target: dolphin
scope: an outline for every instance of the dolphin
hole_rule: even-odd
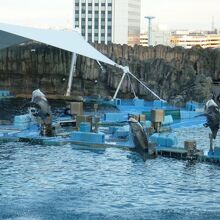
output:
[[[204,115],[206,116],[207,121],[204,125],[205,127],[209,127],[212,133],[213,140],[214,138],[215,140],[219,129],[220,118],[219,109],[218,105],[215,103],[213,99],[211,99],[206,103],[205,107],[205,111]]]
[[[38,89],[32,92],[32,98],[31,102],[27,105],[30,113],[36,122],[37,121],[41,126],[41,134],[44,135],[48,136],[52,136],[52,115],[51,108],[44,94]]]
[[[142,150],[147,151],[148,149],[148,139],[146,134],[141,124],[135,119],[131,117],[128,121],[128,122],[130,126],[132,137],[134,143],[136,148],[140,148]]]
[[[154,148],[154,150],[150,149],[150,146],[148,142],[148,138],[146,133],[142,125],[135,119],[131,117],[130,117],[128,121],[130,128],[130,130],[134,145],[135,145],[135,150],[143,156],[144,158],[145,159],[149,157],[154,157],[156,156],[156,152]]]

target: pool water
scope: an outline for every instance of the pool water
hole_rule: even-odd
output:
[[[160,219],[164,220],[171,219],[175,220],[190,219],[220,219],[220,165],[204,163],[197,163],[161,157],[145,161],[136,153],[115,148],[110,148],[101,150],[81,149],[74,145],[54,146],[47,146],[33,145],[26,143],[12,143],[0,143],[0,219],[33,220],[68,219]],[[199,143],[208,136],[208,130],[201,128],[193,128],[191,132],[188,128],[182,131],[176,131],[179,136],[182,134],[188,137],[187,132],[193,137],[199,138]],[[8,112],[7,118],[12,112]],[[205,143],[202,148],[206,148]]]

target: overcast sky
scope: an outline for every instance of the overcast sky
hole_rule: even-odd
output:
[[[142,7],[141,20],[142,18],[141,29],[144,30],[147,28],[147,23],[143,16],[155,15],[154,24],[161,24],[169,29],[211,29],[212,17],[214,18],[215,27],[220,29],[220,0],[149,0],[142,0]],[[72,19],[73,0],[0,0],[0,22],[17,24],[42,27],[51,27],[70,28]]]
[[[142,0],[142,18],[147,15],[155,16],[154,23],[159,23],[165,25],[170,29],[197,29],[204,30],[211,29],[212,23],[212,16],[214,21],[215,27],[216,28],[220,29],[220,0],[151,0],[153,1],[147,0]],[[144,28],[144,24],[148,24],[142,20],[142,29]]]

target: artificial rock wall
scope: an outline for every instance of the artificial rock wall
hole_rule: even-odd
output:
[[[147,86],[164,99],[171,101],[180,102],[191,100],[202,101],[210,95],[211,82],[220,80],[220,51],[217,49],[209,49],[195,48],[187,50],[180,47],[172,48],[160,45],[155,47],[146,47],[140,46],[130,47],[126,45],[108,45],[96,44],[95,47],[100,51],[119,64],[129,66],[131,72],[144,82]],[[47,94],[64,94],[67,86],[69,72],[71,59],[71,53],[52,47],[36,43],[29,43],[31,44],[12,47],[0,51],[0,89],[8,89],[14,93],[31,93],[34,89],[39,88]],[[72,93],[78,95],[99,95],[104,96],[113,95],[116,88],[122,75],[122,71],[114,67],[103,64],[101,69],[98,62],[78,55],[76,69],[73,81],[73,88]],[[136,94],[147,99],[154,98],[149,92],[134,79],[126,77],[121,87],[120,97],[131,97],[132,88],[130,84],[130,79]]]

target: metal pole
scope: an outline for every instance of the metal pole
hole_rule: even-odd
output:
[[[151,20],[149,17],[148,22],[148,46],[152,45],[151,42]]]
[[[77,56],[75,52],[74,54],[73,52],[72,57],[70,72],[68,82],[67,90],[65,96],[70,96],[71,92],[72,83],[73,79],[73,75],[75,71],[75,68]]]
[[[152,19],[156,18],[152,16],[145,16],[146,19],[148,19],[148,46],[151,46],[152,44],[152,30],[151,23]]]

